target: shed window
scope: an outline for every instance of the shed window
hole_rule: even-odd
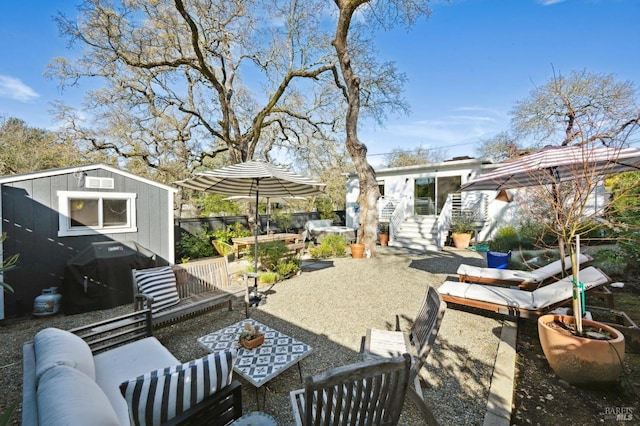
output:
[[[137,232],[136,223],[136,194],[130,193],[73,192],[59,191],[58,196],[59,218],[59,229],[58,236],[69,236],[133,232]]]

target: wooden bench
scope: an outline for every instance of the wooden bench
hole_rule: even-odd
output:
[[[228,267],[228,261],[226,257],[217,257],[170,266],[175,275],[178,294],[180,300],[177,305],[171,306],[154,313],[152,322],[154,327],[167,325],[174,322],[180,321],[227,304],[229,310],[233,310],[233,302],[245,298],[245,308],[248,317],[248,308],[246,304],[246,298],[247,288],[245,284],[232,282]],[[134,298],[134,310],[144,309],[145,304],[154,302],[149,296],[144,295]],[[153,271],[164,267],[141,270],[132,270],[134,295],[140,295],[136,278],[136,272]]]

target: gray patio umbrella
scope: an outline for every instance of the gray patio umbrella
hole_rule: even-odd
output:
[[[279,166],[263,161],[255,160],[219,168],[215,170],[197,173],[194,177],[174,183],[180,186],[200,191],[210,192],[233,196],[242,196],[255,197],[256,205],[261,197],[288,197],[317,195],[323,192],[325,184],[315,181],[303,176],[290,172]],[[255,237],[254,266],[257,273],[258,221],[258,212],[256,207],[255,227],[254,231]]]
[[[579,146],[548,146],[539,151],[513,159],[489,173],[480,176],[461,186],[461,191],[482,190],[499,190],[551,184],[613,174],[627,171],[640,170],[640,150],[632,148],[583,148]]]

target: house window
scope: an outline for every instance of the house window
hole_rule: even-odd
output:
[[[77,236],[81,235],[137,232],[136,221],[136,194],[130,193],[75,192],[59,191],[58,196],[59,226],[58,236]]]
[[[385,186],[384,181],[378,181],[378,186],[380,194],[380,195],[384,197],[385,193],[384,194]]]

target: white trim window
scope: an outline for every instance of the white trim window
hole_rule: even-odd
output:
[[[103,234],[137,232],[136,217],[136,193],[91,192],[75,191],[58,191],[59,230],[57,236],[75,236],[97,234]]]

